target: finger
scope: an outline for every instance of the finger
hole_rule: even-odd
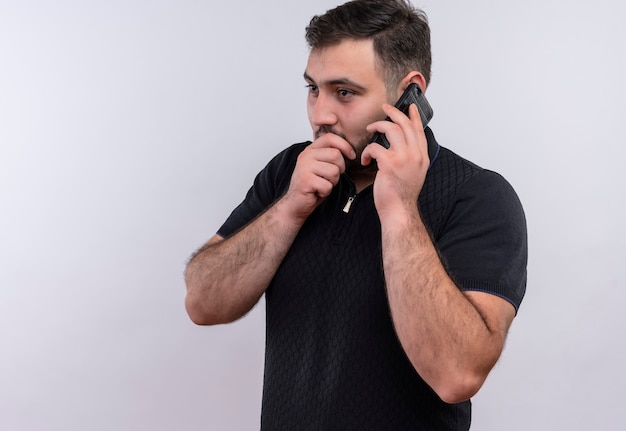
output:
[[[323,162],[327,163],[331,163],[337,165],[341,167],[345,167],[345,160],[342,153],[338,149],[330,147],[316,148],[308,147],[301,155],[303,160],[307,163]]]
[[[338,183],[341,174],[345,169],[332,163],[318,163],[315,167],[313,171],[315,175],[324,179],[329,182],[334,186]]]
[[[383,110],[388,117],[390,118],[393,123],[400,125],[406,124],[410,121],[409,116],[394,106],[387,104],[383,104]],[[409,108],[412,106],[415,104],[411,104]]]
[[[334,148],[340,151],[343,156],[351,160],[356,159],[356,153],[354,149],[350,143],[345,139],[338,135],[333,133],[325,133],[314,141],[309,147],[314,148]]]
[[[378,132],[386,134],[392,130],[396,125],[390,121],[386,120],[381,120],[370,124],[365,127],[367,131],[372,134]]]
[[[411,104],[409,107],[409,117],[412,123],[413,122],[417,127],[418,125],[418,130],[424,130],[424,128],[419,110],[416,104]]]
[[[310,177],[310,178],[308,183],[311,191],[315,194],[320,197],[327,197],[332,191],[334,187],[338,181],[338,177],[335,179],[330,179],[320,175],[314,175]]]
[[[309,172],[314,175],[324,177],[330,179],[340,175],[345,171],[346,163],[341,153],[336,148],[320,148],[318,149],[311,149],[305,152],[301,153],[301,157],[298,158],[297,166],[304,172]]]
[[[417,105],[411,104],[408,111],[409,117],[409,122],[403,126],[403,131],[406,137],[408,142],[413,142],[419,144],[426,144],[426,140],[423,128],[419,111]]]
[[[384,134],[389,142],[393,148],[397,149],[401,147],[405,144],[406,138],[405,133],[402,127],[390,121],[379,121],[371,124],[366,127],[369,133],[374,133],[379,132]]]
[[[419,110],[416,104],[414,103],[409,105],[406,115],[396,107],[387,104],[383,105],[383,110],[391,120],[393,123],[397,124],[402,127],[407,126],[405,127],[415,126],[419,130],[423,130],[423,127]]]
[[[363,166],[367,166],[374,160],[378,160],[380,156],[384,156],[386,149],[380,145],[367,145],[363,151],[361,155],[361,163]]]
[[[410,104],[408,110],[408,117],[396,108],[389,105],[382,107],[393,122],[392,125],[386,124],[374,124],[374,127],[386,134],[389,142],[393,142],[396,148],[403,144],[411,145],[425,140],[424,132],[418,108],[416,104]]]
[[[388,104],[383,104],[382,108],[385,114],[387,114],[388,120],[374,122],[366,127],[369,133],[374,133],[378,132],[386,134],[391,143],[390,136],[395,135],[400,137],[400,133],[404,133],[405,128],[410,127],[411,123],[410,118],[397,108]]]

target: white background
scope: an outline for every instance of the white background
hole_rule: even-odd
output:
[[[183,270],[188,255],[210,237],[243,196],[257,171],[277,152],[293,142],[309,139],[302,74],[308,54],[302,33],[311,16],[337,4],[334,0],[210,2],[195,0],[0,1],[0,430],[258,430],[263,363],[264,313],[262,304],[236,324],[205,328],[193,326],[184,312]],[[524,205],[528,221],[530,246],[528,293],[512,329],[503,357],[474,402],[474,430],[612,430],[622,427],[626,361],[623,274],[625,253],[624,156],[626,9],[621,1],[534,0],[523,2],[415,0],[430,16],[433,44],[433,80],[427,94],[435,112],[432,127],[441,144],[483,166],[499,171],[514,185]]]

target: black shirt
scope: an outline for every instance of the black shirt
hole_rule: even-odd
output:
[[[406,356],[395,334],[386,295],[382,264],[380,223],[374,205],[371,185],[356,196],[351,180],[344,174],[331,194],[307,219],[266,292],[266,352],[261,429],[270,430],[468,430],[470,424],[471,406],[469,401],[453,405],[444,403],[419,376]],[[525,292],[527,251],[525,219],[521,205],[511,186],[498,174],[481,168],[437,144],[431,131],[427,128],[431,165],[419,198],[420,212],[450,276],[462,290],[478,290],[500,296],[518,308]],[[257,177],[244,202],[234,211],[218,233],[226,238],[245,225],[280,197],[288,186],[298,155],[309,143],[292,145],[274,158]]]

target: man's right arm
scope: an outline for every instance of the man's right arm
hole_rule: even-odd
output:
[[[224,240],[219,234],[210,239],[188,262],[185,277],[187,291],[185,306],[192,321],[197,324],[208,325],[231,322],[243,316],[255,305],[266,290],[304,222],[311,213],[331,192],[345,168],[344,157],[353,159],[357,156],[348,142],[336,135],[328,133],[322,136],[300,153],[287,192],[264,212],[238,232]]]
[[[290,222],[284,214],[284,202],[280,200],[243,229],[227,239],[217,235],[210,239],[189,261],[185,275],[187,290],[185,301],[186,309],[192,321],[197,324],[208,325],[231,322],[243,316],[256,304],[266,289],[292,243],[300,227],[297,223]]]

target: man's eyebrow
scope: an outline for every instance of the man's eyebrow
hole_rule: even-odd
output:
[[[316,83],[318,86],[322,84],[325,85],[337,86],[338,85],[344,86],[349,86],[365,92],[366,88],[365,87],[348,78],[338,78],[330,80],[320,83]],[[305,71],[304,74],[304,79],[309,82],[315,83],[315,80],[309,76]]]

